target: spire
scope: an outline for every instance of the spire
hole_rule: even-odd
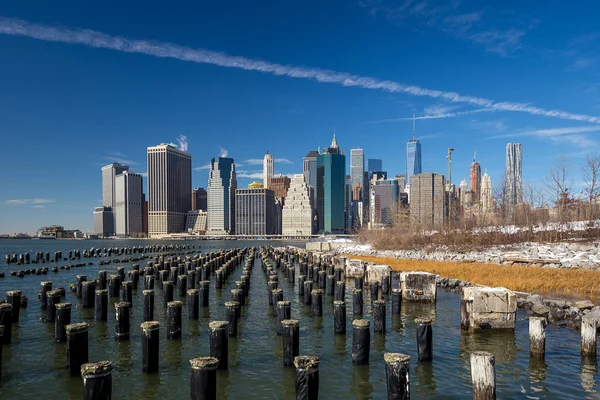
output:
[[[267,149],[266,151],[266,155],[270,154],[269,153]]]
[[[415,140],[416,138],[416,129],[415,124],[416,126],[416,118],[414,113],[413,115],[413,122],[412,139]]]
[[[330,147],[333,148],[337,149],[338,147],[337,141],[336,137],[335,128],[334,129],[333,139]]]
[[[473,159],[473,163],[475,163],[476,159],[476,149],[474,152]]]

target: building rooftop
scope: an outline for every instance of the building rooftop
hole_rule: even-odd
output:
[[[316,157],[320,154],[316,151],[314,150],[310,150],[312,151],[309,151],[307,155],[305,156],[306,158],[311,157]]]

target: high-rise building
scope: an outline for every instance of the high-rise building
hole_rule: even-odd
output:
[[[481,178],[482,180],[481,171],[481,167],[479,162],[475,161],[475,158],[474,158],[470,168],[470,189],[472,193],[472,198],[474,203],[477,203],[479,201],[481,193]]]
[[[522,202],[522,144],[518,143],[508,143],[506,146],[506,193],[507,203],[512,206]]]
[[[271,178],[269,182],[269,189],[272,189],[277,200],[283,205],[285,204],[285,200],[291,181],[289,177],[284,175],[279,175],[279,176]]]
[[[277,219],[277,212],[274,193],[272,190],[263,188],[261,189],[237,189],[235,193],[235,231],[237,235],[272,235],[278,233]]]
[[[433,173],[422,173],[412,177],[410,184],[410,219],[412,223],[420,224],[424,228],[440,227],[444,223],[447,207],[445,184],[445,179],[444,175]]]
[[[353,187],[357,184],[362,188],[363,183],[364,163],[364,151],[361,149],[350,149],[350,173],[352,182],[351,187]]]
[[[407,157],[406,178],[407,184],[411,184],[411,177],[421,173],[422,164],[421,163],[421,145],[419,141],[414,137],[406,145]]]
[[[187,213],[191,208],[192,174],[192,165],[191,154],[185,152],[170,144],[161,144],[147,149],[148,157],[148,226],[149,236],[183,232],[185,228],[185,220]]]
[[[112,207],[114,212],[115,202],[115,180],[116,176],[124,172],[129,170],[129,166],[124,165],[119,163],[113,163],[106,166],[102,167],[102,205],[105,206]]]
[[[274,160],[271,154],[267,151],[264,157],[263,162],[263,179],[264,187],[266,188],[270,188],[269,183],[270,179],[274,176]]]
[[[368,159],[367,164],[367,168],[368,172],[378,171],[382,171],[383,167],[382,166],[382,160],[380,159]]]
[[[330,147],[323,150],[322,154],[319,154],[317,161],[317,208],[319,232],[328,233],[340,234],[345,232],[345,156],[340,152],[335,135],[334,136]]]
[[[115,181],[115,218],[116,222],[115,229],[117,235],[139,235],[144,232],[143,225],[143,203],[144,201],[142,175],[126,171],[116,176]]]
[[[484,211],[488,211],[492,210],[495,206],[493,196],[493,192],[491,180],[490,176],[486,170],[482,178],[481,191],[481,196],[480,198],[481,206]]]
[[[313,188],[312,198],[313,204],[317,205],[316,204],[317,188],[317,159],[320,153],[316,151],[309,151],[307,155],[303,159],[303,172],[305,179],[306,184]]]
[[[463,179],[460,183],[459,188],[459,192],[460,202],[461,206],[465,206],[468,205],[466,201],[470,198],[467,195],[468,188],[468,184],[466,179]]]
[[[398,180],[394,179],[386,180],[378,180],[373,182],[370,195],[371,227],[373,228],[383,226],[391,226],[394,221],[400,197],[400,186]]]
[[[148,202],[144,194],[144,200],[142,210],[142,216],[143,214],[142,221],[143,232],[147,238],[148,234]]]
[[[395,176],[394,181],[395,179],[398,183],[399,192],[404,192],[406,188],[406,175],[402,174],[400,174]]]
[[[209,233],[220,234],[235,233],[235,192],[237,188],[237,181],[234,160],[231,158],[219,157],[211,159],[208,187],[208,202],[207,206],[208,216],[208,222],[207,227]]]
[[[196,188],[192,190],[192,201],[191,210],[193,211],[200,210],[207,211],[207,191],[203,188]]]
[[[112,207],[106,206],[95,207],[94,214],[94,233],[104,236],[110,236],[115,234],[114,223],[114,215]]]
[[[188,212],[186,219],[186,226],[185,231],[189,233],[205,233],[207,229],[207,211],[199,209],[201,210],[192,210]]]
[[[312,229],[314,216],[314,212],[310,195],[310,189],[303,174],[297,174],[292,177],[291,183],[286,196],[286,201],[282,211],[282,234],[285,236],[308,236],[312,234]]]

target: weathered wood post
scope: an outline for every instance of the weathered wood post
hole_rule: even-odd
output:
[[[67,366],[71,377],[72,376],[79,376],[81,373],[81,366],[89,361],[88,356],[88,324],[84,322],[80,323],[70,324],[65,327],[67,334]]]
[[[12,323],[19,323],[20,313],[20,309],[22,294],[22,290],[13,290],[7,292],[7,303],[11,304],[13,308],[12,309]]]
[[[167,339],[177,339],[181,338],[182,322],[182,311],[183,303],[180,301],[172,301],[167,303]]]
[[[95,304],[95,297],[96,285],[95,281],[82,281],[81,284],[81,302],[83,308],[94,308]]]
[[[201,281],[200,280],[199,285],[200,307],[208,307],[209,305],[209,292],[210,282],[208,281]]]
[[[317,316],[322,316],[323,312],[322,301],[323,294],[323,290],[319,289],[315,289],[311,291],[312,315]]]
[[[120,291],[120,289],[122,281],[120,276],[115,274],[111,274],[113,275],[109,275],[109,281],[108,285],[109,287],[109,296],[112,297],[119,297]]]
[[[0,325],[4,327],[4,332],[1,338],[1,344],[11,344],[12,340],[12,321],[13,305],[6,303],[2,303],[0,306]]]
[[[187,292],[187,301],[188,315],[188,319],[199,319],[199,289],[188,289]]]
[[[418,318],[414,320],[417,325],[416,336],[418,355],[419,361],[431,361],[433,357],[432,332],[431,319],[427,318]]]
[[[346,307],[344,301],[334,301],[334,334],[346,334]]]
[[[110,400],[112,397],[112,365],[110,361],[102,361],[98,362],[82,364],[80,371],[83,380],[83,400]]]
[[[190,388],[190,400],[216,400],[217,396],[216,371],[219,364],[219,359],[212,357],[201,357],[190,360],[191,367]]]
[[[471,367],[471,371],[473,390],[473,400],[492,400],[496,399],[496,388],[495,365],[495,358],[492,353],[481,351],[476,351],[470,355]]]
[[[366,364],[369,362],[370,346],[370,321],[363,319],[355,319],[352,324],[353,326],[352,358],[353,364]]]
[[[318,369],[320,361],[319,357],[315,356],[297,356],[294,360],[294,364],[296,368],[296,400],[317,400],[319,391],[319,373]]]
[[[218,369],[228,370],[228,334],[227,330],[228,321],[213,321],[209,323],[210,333],[210,355],[218,360]]]
[[[529,329],[530,351],[530,357],[543,359],[545,356],[545,348],[546,334],[545,330],[547,322],[545,317],[538,317],[531,316],[529,319]]]
[[[143,321],[150,321],[154,320],[154,290],[149,289],[147,290],[143,290]]]
[[[115,328],[115,340],[129,340],[130,336],[130,313],[131,303],[122,301],[114,304],[115,308],[116,325]]]
[[[299,320],[284,320],[281,322],[283,327],[283,360],[284,366],[290,366],[294,365],[294,358],[299,355]]]
[[[353,289],[353,314],[356,315],[362,315],[363,313],[363,294],[362,289],[355,289],[357,288]]]
[[[55,342],[67,342],[66,326],[71,324],[71,303],[60,303],[56,305],[55,334]]]
[[[40,297],[41,309],[47,309],[47,297],[46,293],[52,290],[52,282],[50,281],[44,281],[40,283],[41,288],[40,291]]]
[[[277,317],[277,304],[279,301],[283,301],[283,290],[279,288],[272,290],[273,316]]]
[[[61,292],[58,290],[52,290],[47,293],[47,301],[46,318],[46,322],[55,322],[56,312],[56,304],[59,304],[61,301]]]
[[[240,303],[236,301],[225,302],[226,310],[226,318],[228,323],[227,330],[228,336],[233,337],[237,336],[238,328],[238,320]]]
[[[581,328],[581,353],[582,357],[587,358],[596,358],[597,340],[596,336],[597,328],[597,321],[595,318],[585,315],[584,315],[582,319]]]
[[[384,360],[386,364],[386,375],[388,400],[410,400],[410,356],[405,354],[397,353],[384,353]]]
[[[278,301],[276,306],[277,312],[277,335],[282,337],[283,333],[283,329],[282,320],[289,320],[291,317],[291,301]]]
[[[160,325],[158,321],[147,321],[141,324],[142,334],[142,367],[144,373],[152,373],[158,371],[159,365],[159,341],[160,343],[159,331]]]
[[[402,290],[400,289],[392,289],[392,314],[395,315],[400,314],[401,312],[402,294]]]
[[[312,301],[311,294],[313,286],[313,282],[311,281],[305,281],[304,284],[304,304],[307,305],[311,305],[311,299]]]
[[[370,282],[370,299],[372,303],[379,299],[379,290],[380,282],[376,280]]]
[[[95,290],[96,299],[95,302],[95,320],[100,321],[107,321],[108,307],[108,290],[106,289]]]
[[[345,301],[345,282],[343,281],[336,281],[335,292],[334,299],[337,301]]]
[[[164,281],[163,284],[163,305],[166,309],[168,303],[172,301],[173,301],[173,292],[174,288],[173,283],[172,281]]]
[[[386,302],[383,300],[375,300],[373,303],[373,312],[374,328],[374,332],[383,333],[385,334],[386,330]]]

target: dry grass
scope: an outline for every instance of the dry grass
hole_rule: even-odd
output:
[[[452,278],[492,287],[504,287],[516,291],[529,292],[554,298],[577,299],[589,299],[595,303],[600,300],[600,272],[588,270],[558,269],[518,266],[503,266],[495,264],[467,263],[440,262],[413,260],[401,260],[390,258],[371,257],[365,256],[345,255],[347,257],[390,266],[396,271],[423,271],[438,274],[442,277]]]
[[[497,232],[474,234],[469,231],[454,230],[450,231],[444,231],[431,235],[424,236],[421,230],[395,227],[390,229],[378,230],[370,230],[364,229],[358,232],[358,242],[371,244],[376,250],[405,250],[435,248],[439,246],[446,246],[450,249],[458,251],[472,251],[484,249],[493,245],[508,245],[526,242],[551,243],[574,240],[581,242],[590,242],[600,238],[600,229],[590,229],[582,231],[545,231],[535,232],[527,230],[512,234]]]

